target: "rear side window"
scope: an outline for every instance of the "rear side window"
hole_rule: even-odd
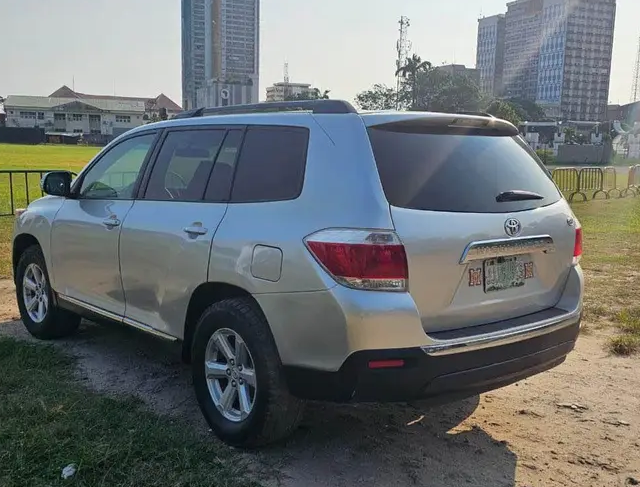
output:
[[[557,202],[561,196],[546,170],[519,136],[464,135],[405,132],[381,127],[369,129],[369,135],[385,195],[391,205],[410,209],[455,212],[499,213],[529,210]],[[535,193],[542,198],[523,201],[497,201],[497,196],[508,191],[525,191]]]
[[[289,200],[298,197],[302,190],[306,161],[309,133],[308,129],[293,127],[252,127],[247,130],[238,159],[235,179],[230,202],[239,203]]]

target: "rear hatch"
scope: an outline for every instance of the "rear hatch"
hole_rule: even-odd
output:
[[[405,246],[409,269],[409,290],[419,310],[425,331],[435,332],[497,322],[537,312],[552,307],[558,302],[573,262],[577,223],[547,171],[514,127],[508,123],[483,117],[425,114],[364,116],[382,185],[388,201],[396,231]]]

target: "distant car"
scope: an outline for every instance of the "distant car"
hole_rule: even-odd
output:
[[[500,387],[559,365],[574,346],[579,331],[583,294],[581,226],[540,161],[510,123],[487,116],[406,112],[357,113],[346,101],[323,100],[195,110],[173,119],[131,130],[105,147],[73,181],[69,172],[51,172],[42,179],[43,190],[50,195],[32,203],[15,221],[13,264],[20,314],[29,332],[42,340],[63,337],[75,331],[82,317],[127,324],[165,339],[182,341],[184,359],[192,363],[195,392],[203,413],[215,433],[228,444],[250,447],[281,439],[293,430],[301,416],[303,399],[335,401],[451,401]]]

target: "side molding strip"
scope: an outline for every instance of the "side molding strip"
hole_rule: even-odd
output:
[[[62,300],[91,312],[109,319],[115,321],[122,323],[158,337],[171,341],[177,341],[177,338],[157,330],[149,326],[131,319],[123,317],[119,315],[102,309],[71,297],[59,294],[58,299]]]

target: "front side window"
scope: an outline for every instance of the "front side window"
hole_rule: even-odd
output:
[[[125,140],[112,148],[92,167],[88,171],[83,178],[79,193],[79,198],[92,199],[131,199],[136,182],[140,175],[141,169],[146,157],[152,146],[155,138],[154,132]]]
[[[145,195],[145,199],[164,201],[199,201],[203,199],[206,187],[225,136],[225,130],[217,129],[209,130],[183,130],[170,132],[166,137],[153,168]]]

